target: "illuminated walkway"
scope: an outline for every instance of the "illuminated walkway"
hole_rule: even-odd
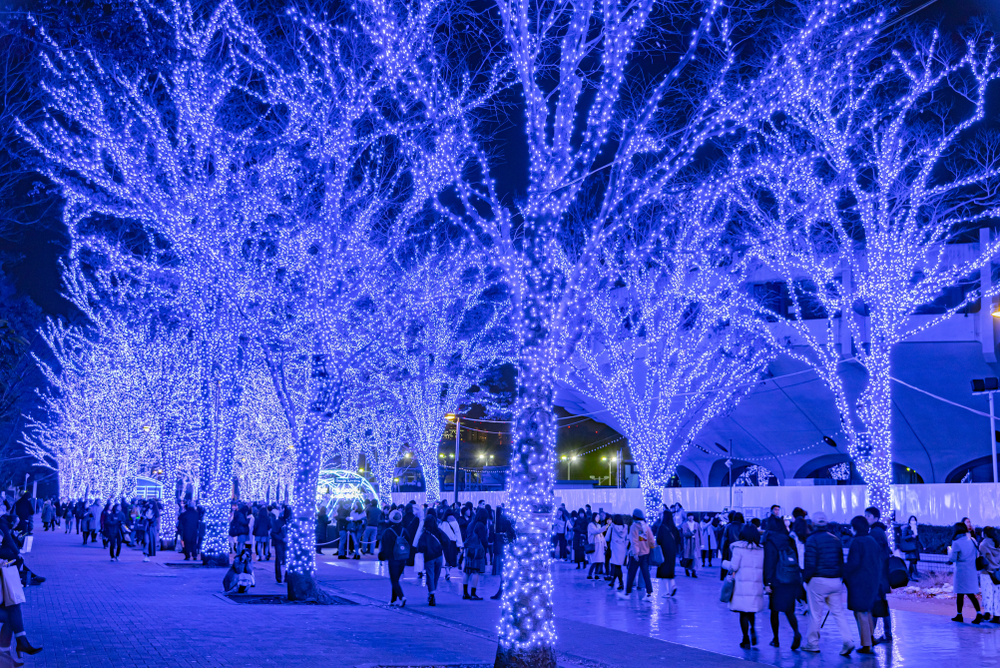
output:
[[[33,569],[49,578],[44,585],[29,588],[25,615],[30,638],[45,646],[45,652],[26,660],[26,667],[270,666],[301,667],[492,665],[499,608],[495,601],[462,602],[460,579],[441,583],[437,608],[427,607],[425,589],[418,586],[410,571],[402,583],[409,602],[403,611],[386,606],[390,587],[383,566],[371,560],[341,561],[327,555],[319,558],[319,577],[332,592],[360,604],[351,606],[236,605],[219,596],[223,570],[164,567],[179,555],[161,552],[151,563],[141,563],[141,553],[124,548],[121,563],[110,564],[104,549],[80,546],[77,535],[36,533],[36,549],[28,558]],[[569,565],[556,564],[556,598],[561,666],[682,666],[686,668],[734,668],[750,660],[778,666],[826,666],[855,664],[881,668],[894,667],[984,666],[1000,666],[1000,627],[953,624],[946,616],[894,610],[896,642],[892,647],[878,646],[874,657],[839,658],[836,633],[824,635],[819,656],[789,650],[790,634],[783,626],[783,649],[769,648],[770,631],[765,617],[758,620],[760,648],[746,653],[738,647],[739,633],[736,617],[717,601],[718,580],[705,574],[697,580],[680,578],[677,600],[664,599],[658,590],[655,606],[617,600],[603,581],[588,581]],[[281,594],[266,561],[258,571],[257,594]],[[488,575],[478,591],[486,598],[495,591],[497,578]]]

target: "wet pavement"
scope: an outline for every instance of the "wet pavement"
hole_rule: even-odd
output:
[[[758,648],[749,651],[739,648],[741,636],[737,616],[718,600],[720,584],[718,568],[700,570],[698,579],[685,577],[679,568],[677,597],[667,599],[665,581],[653,579],[654,604],[640,602],[635,594],[629,601],[619,600],[604,580],[585,580],[585,572],[562,562],[554,564],[555,604],[560,650],[585,659],[613,663],[620,661],[622,648],[606,641],[599,629],[614,630],[635,642],[640,638],[662,641],[666,648],[680,645],[713,653],[721,663],[724,656],[786,668],[822,668],[853,663],[882,668],[930,668],[960,661],[966,666],[1000,666],[1000,624],[958,624],[939,614],[892,609],[894,643],[877,645],[873,656],[856,655],[846,658],[838,656],[841,642],[832,619],[821,631],[820,654],[789,650],[793,634],[783,615],[779,631],[782,648],[770,648],[771,633],[768,611],[757,614]],[[418,586],[412,569],[408,569],[402,585],[408,596],[408,609],[485,629],[495,630],[499,619],[499,604],[493,601],[471,602],[461,600],[462,587],[457,576],[449,583],[441,580],[437,607],[431,608],[426,605],[426,590]],[[369,561],[345,561],[327,558],[321,560],[320,577],[335,588],[380,599],[388,596],[389,588],[383,565]],[[479,593],[485,597],[494,593],[499,578],[487,575]],[[797,616],[803,636],[808,629],[809,615]],[[851,615],[850,623],[854,643],[858,645],[857,630]],[[580,640],[581,625],[593,629]],[[928,606],[940,614],[942,606]]]

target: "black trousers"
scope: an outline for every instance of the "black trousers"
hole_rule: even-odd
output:
[[[405,568],[406,562],[403,560],[389,560],[388,563],[389,576],[391,581],[392,591],[392,601],[399,599],[405,598],[400,584],[400,580]]]

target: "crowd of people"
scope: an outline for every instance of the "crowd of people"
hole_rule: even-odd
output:
[[[872,654],[874,644],[893,641],[888,593],[920,577],[917,567],[924,546],[916,516],[898,528],[895,542],[875,506],[843,526],[829,521],[824,513],[795,508],[788,518],[776,504],[765,518],[745,518],[740,512],[691,514],[675,503],[650,522],[639,508],[628,514],[612,514],[589,506],[571,512],[561,505],[554,513],[551,537],[551,556],[586,571],[586,580],[604,580],[620,599],[628,599],[636,589],[644,602],[653,599],[653,577],[665,581],[665,597],[677,596],[676,570],[693,579],[720,560],[721,598],[738,616],[744,650],[758,645],[756,614],[768,610],[774,648],[779,646],[782,617],[792,631],[791,649],[818,653],[820,632],[826,617],[832,617],[842,643],[840,654]],[[339,559],[357,559],[370,554],[387,563],[392,607],[407,605],[401,582],[405,567],[415,567],[418,581],[426,586],[428,605],[435,606],[440,577],[461,576],[464,600],[480,602],[479,583],[488,568],[502,579],[493,599],[503,596],[503,554],[516,537],[516,529],[503,510],[486,504],[411,503],[380,508],[376,500],[321,499],[316,522],[316,551],[333,550]],[[156,553],[162,507],[157,499],[101,503],[50,499],[40,506],[43,531],[56,531],[65,522],[64,532],[82,535],[82,545],[96,544],[98,533],[115,563],[124,544],[142,548],[145,562]],[[976,612],[971,624],[1000,623],[1000,540],[994,527],[975,528],[967,517],[954,526],[947,560],[954,565],[955,622],[965,622],[963,610],[966,599]],[[233,563],[223,583],[227,591],[244,591],[255,584],[252,563],[274,560],[277,583],[285,576],[287,527],[292,511],[285,503],[236,501],[232,504],[229,534]],[[25,493],[15,502],[5,498],[0,506],[0,566],[15,567],[23,586],[45,581],[26,568],[21,553],[37,503]],[[199,557],[205,532],[204,509],[189,501],[181,503],[176,532],[185,560]],[[19,603],[3,605],[0,648],[14,656],[41,651],[27,642]],[[856,647],[847,612],[853,613],[861,647]],[[800,630],[796,609],[809,616],[808,629]]]

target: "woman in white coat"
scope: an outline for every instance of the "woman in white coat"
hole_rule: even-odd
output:
[[[749,649],[757,644],[755,625],[755,614],[765,609],[763,568],[764,564],[764,551],[760,544],[760,532],[751,524],[747,523],[740,532],[738,541],[732,544],[732,559],[723,562],[722,567],[730,572],[728,577],[734,578],[734,592],[729,604],[730,610],[739,612],[741,629],[743,636],[740,646],[744,649]]]
[[[718,541],[715,532],[715,528],[710,520],[706,515],[703,519],[700,525],[701,539],[701,557],[702,567],[711,567],[715,555],[718,548]]]
[[[598,579],[602,573],[605,559],[605,553],[607,545],[602,528],[598,523],[598,516],[594,513],[590,519],[587,529],[587,543],[588,549],[593,546],[592,552],[588,553],[590,566],[588,572],[587,579]]]
[[[628,549],[628,530],[621,515],[617,514],[612,517],[612,522],[606,530],[605,536],[610,547],[610,565],[612,578],[608,587],[614,587],[616,579],[619,583],[618,590],[624,590],[624,580],[622,568],[625,561]]]

